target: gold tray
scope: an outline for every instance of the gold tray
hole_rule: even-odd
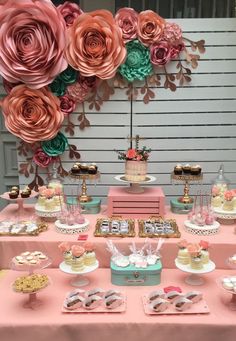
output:
[[[94,234],[95,237],[135,237],[135,221],[132,219],[127,219],[123,218],[120,216],[113,216],[109,218],[98,218],[96,224]],[[108,220],[109,222],[109,226],[112,221],[122,221],[120,220],[127,221],[128,223],[128,233],[111,233],[113,232],[107,233],[102,233],[101,230],[101,225],[104,220]]]
[[[148,219],[142,220],[143,219],[138,220],[139,233],[139,237],[144,238],[144,237],[155,238],[180,238],[181,236],[181,234],[179,230],[175,219],[164,219],[160,216],[152,216]],[[166,222],[169,223],[172,228],[174,232],[169,234],[161,233],[147,233],[145,230],[145,226],[144,226],[146,221],[150,221],[152,223],[162,223]]]
[[[48,224],[47,224],[44,222],[40,222],[36,223],[37,227],[39,227],[35,230],[31,232],[25,232],[25,231],[17,233],[4,232],[0,232],[0,237],[3,236],[36,236],[40,233],[46,231],[48,228]],[[24,223],[23,220],[22,222],[18,222],[20,223]]]

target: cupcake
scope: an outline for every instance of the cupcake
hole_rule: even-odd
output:
[[[88,165],[86,163],[82,163],[80,166],[81,173],[85,174],[88,173]]]
[[[32,192],[29,186],[24,186],[26,187],[22,190],[29,192],[29,194],[30,196]]]
[[[84,245],[85,252],[84,257],[84,264],[87,266],[91,266],[95,264],[96,262],[96,256],[94,251],[94,247],[93,243],[89,242],[86,242]]]
[[[177,258],[179,262],[180,263],[185,265],[189,264],[190,260],[189,253],[187,249],[188,243],[186,240],[182,240],[177,244],[179,249],[178,253]]]
[[[25,190],[21,191],[21,198],[29,198],[30,196],[30,195],[29,191]]]
[[[14,191],[16,190],[11,190],[9,193],[9,198],[12,199],[17,199],[18,197],[18,192]]]
[[[58,247],[59,249],[63,254],[65,264],[70,265],[71,265],[72,261],[72,255],[69,244],[66,242],[62,242]]]
[[[84,256],[85,249],[82,247],[75,245],[74,244],[71,248],[72,255],[72,259],[71,266],[72,271],[79,272],[83,271],[84,267]]]
[[[183,167],[183,173],[186,174],[190,174],[191,172],[191,168],[190,164],[185,164]]]
[[[174,168],[174,174],[177,175],[181,175],[183,170],[183,168],[181,164],[177,164]]]
[[[209,261],[209,243],[206,241],[201,240],[199,244],[199,245],[201,248],[201,255],[203,264],[207,264]]]

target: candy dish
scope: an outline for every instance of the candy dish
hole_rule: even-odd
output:
[[[79,272],[75,271],[72,270],[70,265],[68,265],[64,262],[60,263],[59,267],[61,271],[67,274],[73,275],[77,275],[70,282],[72,286],[80,287],[81,286],[85,286],[89,284],[89,280],[85,277],[83,275],[90,273],[96,270],[99,266],[99,261],[98,263],[97,259],[95,265],[89,266],[85,266],[83,270]]]
[[[236,310],[236,275],[231,275],[233,276],[227,276],[221,277],[218,279],[216,281],[219,287],[224,290],[225,293],[231,294],[231,299],[229,300],[226,296],[222,297],[222,300],[225,305],[229,307],[230,310]]]
[[[180,263],[176,257],[175,262],[175,264],[177,268],[184,272],[189,273],[191,274],[185,278],[185,283],[189,284],[190,285],[200,285],[204,284],[204,279],[198,275],[202,274],[205,274],[211,272],[215,269],[215,264],[214,262],[210,260],[207,264],[204,264],[202,269],[196,270],[191,268],[190,265],[190,264],[185,265]]]
[[[219,222],[215,221],[214,222],[214,223],[210,225],[206,225],[200,226],[192,223],[188,220],[187,220],[184,222],[185,230],[188,232],[195,235],[204,235],[202,236],[209,235],[214,235],[218,233],[219,232],[220,224]]]
[[[99,218],[96,223],[94,235],[96,237],[134,237],[135,235],[135,221],[132,219],[124,219],[120,216],[114,216],[112,217],[107,219]]]
[[[138,220],[139,232],[139,237],[157,238],[161,237],[162,238],[180,238],[181,234],[179,231],[176,221],[177,220],[171,219],[164,219],[161,217],[155,217],[153,216],[146,220],[142,220],[142,219]]]

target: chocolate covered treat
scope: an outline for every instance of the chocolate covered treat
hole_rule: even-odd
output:
[[[18,197],[18,192],[17,192],[13,190],[12,189],[9,193],[9,198],[12,199],[17,199]]]
[[[183,170],[183,168],[181,164],[177,164],[174,168],[174,174],[179,175],[181,175]]]

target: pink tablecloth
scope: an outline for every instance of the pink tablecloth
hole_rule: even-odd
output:
[[[75,341],[79,340],[86,341],[118,341],[122,340],[133,341],[147,340],[152,341],[165,341],[169,340],[180,341],[223,341],[235,341],[236,329],[235,319],[236,313],[229,310],[223,300],[230,300],[230,295],[217,286],[216,279],[223,275],[229,274],[231,271],[217,270],[205,276],[206,284],[196,289],[202,291],[210,310],[210,314],[198,315],[148,316],[144,314],[141,298],[143,294],[156,287],[115,287],[126,292],[127,296],[127,309],[125,313],[103,313],[67,314],[61,313],[62,302],[66,292],[72,289],[69,283],[71,277],[61,272],[57,269],[42,270],[49,275],[53,284],[37,295],[43,304],[36,310],[26,309],[22,306],[26,299],[25,295],[12,292],[11,284],[19,274],[18,272],[8,271],[6,275],[0,279],[0,300],[1,304],[0,315],[0,341],[22,340],[27,341],[43,341],[47,340],[66,341]],[[177,270],[163,270],[161,285],[155,288],[160,288],[170,285],[179,285],[184,292],[194,289],[183,282],[185,274]],[[91,282],[89,288],[100,287],[106,289],[111,288],[110,281],[110,269],[99,269],[88,276]]]
[[[52,257],[53,261],[52,267],[57,267],[61,260],[61,255],[58,249],[58,244],[62,241],[68,241],[72,243],[82,243],[77,241],[77,236],[61,234],[56,231],[53,223],[50,223],[48,231],[44,232],[37,236],[17,237],[12,236],[0,237],[0,268],[9,268],[9,262],[13,256],[27,250],[35,250],[39,249],[45,252]],[[178,225],[182,235],[181,238],[184,238],[191,242],[196,242],[202,239],[207,240],[212,244],[210,251],[212,260],[216,263],[217,268],[226,268],[225,259],[236,252],[236,235],[234,232],[236,225],[229,225],[221,226],[220,232],[216,235],[204,237],[200,236],[192,235],[184,231],[184,220],[186,220],[186,215],[180,215],[174,214],[167,208],[166,217],[176,219]],[[89,240],[95,243],[97,256],[101,267],[109,268],[110,255],[106,249],[106,238],[94,237],[93,234],[95,227],[97,217],[107,216],[104,207],[102,214],[94,215],[86,215],[90,222],[90,227],[88,232]],[[166,239],[162,252],[162,260],[165,268],[175,268],[174,262],[177,252],[177,248],[176,244],[178,240],[177,238]],[[143,244],[144,238],[134,237],[136,238],[114,238],[114,243],[125,253],[129,252],[128,246],[133,239],[139,245]],[[15,215],[15,205],[8,205],[0,214],[0,220],[6,219]],[[28,206],[28,217],[32,216],[34,212],[33,206]],[[136,223],[136,237],[138,233],[137,221]]]

